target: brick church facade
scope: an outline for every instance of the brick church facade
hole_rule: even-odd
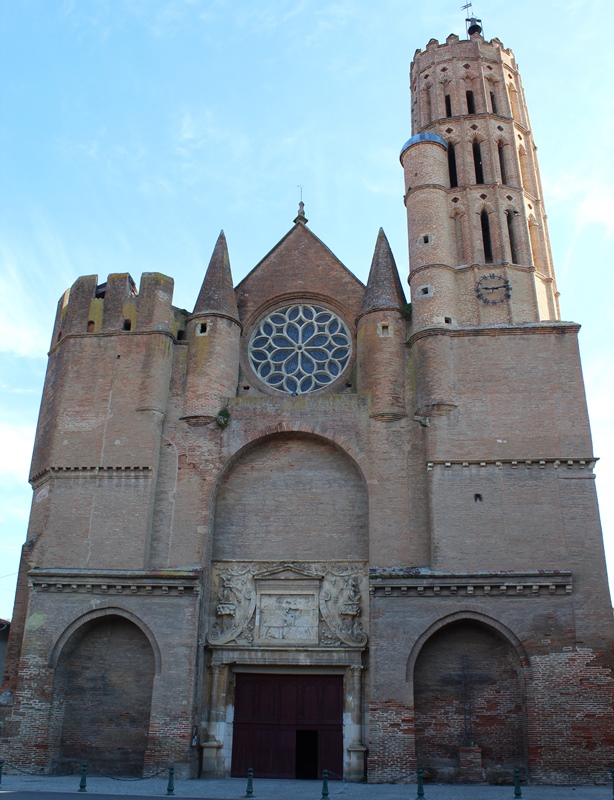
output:
[[[499,40],[485,41],[475,21],[466,40],[430,41],[411,64],[412,136],[402,149],[410,256],[408,305],[387,239],[380,230],[365,287],[309,229],[302,204],[290,231],[235,288],[225,238],[220,234],[192,314],[172,306],[173,280],[158,273],[143,274],[139,290],[128,274],[80,277],[59,301],[31,471],[34,502],[24,551],[1,696],[1,754],[15,765],[60,772],[85,759],[102,773],[141,775],[174,762],[179,776],[241,775],[315,777],[328,768],[334,777],[377,782],[410,780],[418,767],[439,781],[497,781],[517,767],[533,782],[603,781],[614,762],[613,625],[595,491],[592,450],[575,323],[561,321],[533,139],[516,61]]]

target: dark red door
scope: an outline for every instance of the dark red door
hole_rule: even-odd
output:
[[[289,675],[237,673],[236,677],[235,710],[233,733],[232,776],[245,778],[248,768],[253,768],[255,777],[320,779],[323,769],[328,769],[332,779],[341,779],[343,767],[342,721],[343,715],[343,677],[339,675]]]

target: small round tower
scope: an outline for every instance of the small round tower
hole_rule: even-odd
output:
[[[190,422],[209,421],[219,415],[229,397],[236,397],[239,368],[239,352],[241,329],[232,279],[225,235],[222,230],[217,242],[193,313],[188,319],[186,334],[188,342],[188,354],[184,408],[184,415]]]

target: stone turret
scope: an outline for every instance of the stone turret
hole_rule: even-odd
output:
[[[191,422],[206,421],[215,417],[224,406],[228,398],[236,396],[239,368],[239,352],[241,329],[232,278],[226,239],[222,230],[217,241],[193,313],[189,318],[187,326],[188,358],[184,412],[184,416]]]
[[[358,391],[371,394],[370,417],[387,421],[405,416],[404,356],[405,324],[403,313],[405,298],[392,252],[384,232],[380,227],[361,311],[357,319]]]

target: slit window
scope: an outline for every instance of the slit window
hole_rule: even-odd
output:
[[[505,161],[504,146],[502,142],[498,142],[498,152],[501,180],[502,184],[507,184],[507,179]]]
[[[467,111],[468,114],[475,114],[475,103],[474,94],[472,90],[466,91]]]
[[[447,148],[448,158],[449,175],[450,183],[450,188],[456,187],[458,186],[457,167],[456,161],[455,146],[450,142],[448,142],[448,150]]]
[[[491,236],[488,212],[484,210],[482,210],[480,217],[483,245],[484,257],[485,263],[493,263]]]
[[[506,213],[508,234],[510,251],[511,262],[515,264],[518,263],[518,257],[515,237],[514,212],[508,210]]]
[[[480,143],[474,140],[473,145],[473,154],[475,173],[475,179],[477,184],[484,184],[484,179],[483,167]]]
[[[445,103],[446,117],[451,117],[452,115],[451,100],[450,94],[446,94],[444,98],[445,99]]]
[[[494,92],[490,92],[491,106],[493,115],[498,113],[496,100],[496,96]]]

